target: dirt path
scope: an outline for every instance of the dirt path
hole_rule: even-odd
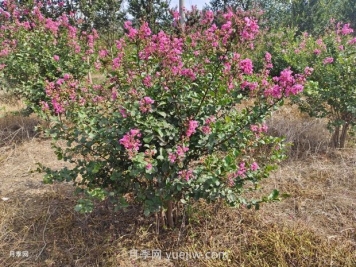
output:
[[[30,194],[39,194],[44,190],[50,187],[42,183],[43,178],[43,174],[36,172],[38,165],[35,164],[39,162],[45,165],[58,168],[65,166],[65,163],[57,160],[51,148],[50,141],[35,138],[19,145],[14,145],[11,147],[2,147],[0,150],[0,197],[5,197],[10,199]]]

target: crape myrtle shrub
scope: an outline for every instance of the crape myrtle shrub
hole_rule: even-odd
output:
[[[95,30],[92,33],[80,32],[79,28],[72,25],[75,18],[64,13],[56,19],[45,17],[40,11],[43,6],[41,2],[31,8],[24,6],[19,6],[13,1],[3,1],[4,9],[0,9],[0,40],[1,44],[0,57],[0,82],[2,88],[24,99],[30,109],[37,109],[42,101],[49,101],[45,91],[45,85],[46,81],[52,81],[61,82],[57,80],[67,75],[77,79],[81,79],[87,75],[90,68],[90,61],[92,57],[95,40],[98,36]],[[57,101],[52,98],[53,102]]]
[[[295,34],[294,30],[287,30],[283,33],[278,33],[278,37],[283,42],[275,42],[273,49],[279,56],[281,62],[292,67],[296,72],[303,70],[306,66],[312,67],[313,71],[303,93],[293,97],[293,103],[298,104],[301,110],[314,117],[325,118],[328,120],[328,128],[333,133],[331,143],[332,147],[343,148],[346,143],[347,131],[356,124],[356,70],[355,66],[356,62],[356,37],[353,35],[354,31],[349,24],[336,23],[332,20],[329,25],[325,30],[323,34],[319,36],[314,36],[304,32],[300,37],[294,38]]]
[[[283,139],[268,136],[264,119],[288,97],[302,91],[306,74],[295,74],[288,68],[272,79],[269,74],[272,67],[270,54],[266,52],[263,58],[263,67],[257,72],[250,57],[254,52],[253,45],[259,33],[259,26],[254,18],[229,11],[220,18],[221,26],[213,24],[214,14],[208,11],[201,15],[199,21],[174,34],[169,35],[162,31],[154,35],[144,21],[139,28],[133,28],[130,22],[125,23],[126,36],[118,40],[113,48],[92,45],[94,60],[89,62],[106,77],[99,83],[93,83],[70,72],[62,72],[58,79],[46,79],[44,83],[45,100],[40,102],[39,112],[51,120],[52,126],[47,132],[56,140],[67,140],[67,147],[62,147],[52,143],[58,158],[73,163],[73,167],[55,171],[42,166],[46,172],[45,181],[49,183],[56,181],[72,181],[84,190],[88,197],[79,201],[76,209],[82,211],[91,211],[93,207],[92,198],[111,199],[118,209],[127,206],[128,198],[142,204],[145,215],[167,210],[168,225],[173,226],[172,205],[178,201],[186,203],[191,199],[203,198],[209,201],[223,199],[232,206],[242,205],[259,207],[259,203],[278,199],[278,190],[273,191],[270,195],[256,200],[244,198],[244,192],[257,189],[261,179],[266,178],[277,162],[283,158]],[[87,62],[86,57],[81,57],[82,65]]]

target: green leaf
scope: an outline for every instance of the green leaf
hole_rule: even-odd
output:
[[[271,201],[276,200],[280,200],[278,199],[279,193],[280,192],[276,189],[275,188],[269,196],[268,195],[268,200]]]

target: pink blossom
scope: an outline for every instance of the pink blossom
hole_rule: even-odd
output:
[[[112,90],[111,97],[114,102],[117,98],[118,94],[118,93],[116,89],[114,87]]]
[[[314,49],[313,53],[316,55],[319,55],[321,52],[321,50],[319,49]]]
[[[244,18],[245,24],[241,35],[244,40],[253,40],[258,32],[259,32],[259,27],[256,20],[246,17]]]
[[[188,181],[194,177],[193,172],[192,170],[181,170],[183,171],[179,171],[178,174],[180,178],[185,180]]]
[[[237,172],[237,176],[244,177],[246,172],[247,171],[245,166],[245,162],[241,162],[239,165],[239,170]]]
[[[141,112],[146,113],[150,111],[151,111],[151,106],[155,101],[153,100],[149,97],[144,97],[140,102],[140,108]]]
[[[101,49],[103,50],[99,50],[99,57],[102,58],[106,57],[108,55],[108,51],[105,49]]]
[[[268,52],[266,52],[265,55],[265,61],[268,63],[270,63],[272,59],[272,57],[270,53]]]
[[[127,36],[131,39],[135,39],[138,33],[138,31],[132,27],[132,23],[130,21],[126,21],[124,24],[124,28],[128,31]]]
[[[316,44],[322,47],[325,45],[322,39],[320,37],[317,41],[316,39]]]
[[[48,111],[49,110],[49,106],[47,102],[42,101],[40,102],[42,109],[41,107],[42,111]]]
[[[250,127],[251,131],[255,133],[257,137],[258,136],[259,136],[260,133],[264,132],[266,133],[268,129],[268,126],[265,124],[261,124],[263,125],[251,125]]]
[[[113,65],[112,63],[112,65],[114,69],[118,69],[120,67],[122,58],[122,57],[121,53],[120,55],[112,60]]]
[[[180,17],[180,13],[176,10],[175,9],[172,13],[173,19],[177,21],[179,21]]]
[[[63,75],[63,79],[66,81],[70,79],[71,75],[70,77],[70,74],[67,73]]]
[[[190,149],[187,147],[181,146],[177,146],[176,152],[177,156],[181,158],[185,156],[185,152],[186,152]]]
[[[260,132],[265,132],[265,134],[268,130],[268,128],[267,124],[263,123],[260,128]]]
[[[251,75],[253,72],[253,65],[251,60],[247,58],[248,59],[241,60],[239,64],[240,69],[241,69],[244,74]]]
[[[145,22],[141,25],[140,30],[140,37],[143,38],[147,37],[151,35],[151,28],[150,30],[149,26],[147,22]]]
[[[181,71],[181,75],[186,77],[190,79],[192,81],[194,81],[196,78],[196,76],[193,70],[191,69],[185,68],[187,69],[182,69]]]
[[[190,120],[189,123],[189,124],[188,128],[186,132],[186,136],[189,137],[195,133],[196,132],[196,128],[197,128],[199,124],[198,122],[194,120]]]
[[[119,51],[122,50],[124,41],[122,40],[116,40],[115,43],[116,43],[116,47]]]
[[[230,31],[232,26],[232,22],[231,21],[227,21],[226,23],[221,26],[221,30],[224,31],[229,32]]]
[[[356,44],[356,37],[354,38],[349,41],[348,42],[349,46],[350,45]]]
[[[202,132],[206,135],[210,134],[211,133],[211,129],[210,126],[206,125],[204,125],[201,129]]]
[[[313,73],[314,69],[310,67],[306,67],[304,70],[304,74],[307,76],[309,76]]]
[[[94,66],[96,70],[100,70],[102,68],[102,64],[100,62],[96,61],[95,63],[94,61]]]
[[[125,147],[125,149],[132,153],[137,152],[142,144],[141,143],[139,139],[136,139],[141,137],[140,130],[138,129],[132,129],[122,137],[119,141],[119,143]]]
[[[168,158],[171,163],[174,163],[176,161],[177,157],[175,154],[171,153],[169,153]]]
[[[58,33],[60,23],[58,22],[53,21],[51,18],[47,18],[45,24],[45,28],[49,30],[55,35],[57,35],[57,31]]]
[[[10,52],[10,50],[6,48],[0,51],[0,57],[5,56],[7,56]]]
[[[56,114],[60,114],[64,113],[65,109],[64,108],[57,100],[58,99],[53,98],[51,102],[54,110]]]
[[[355,31],[351,28],[350,29],[350,24],[348,23],[349,24],[344,24],[341,30],[342,35],[347,35]]]
[[[259,167],[257,163],[258,162],[253,162],[250,167],[251,171],[255,171],[259,169]]]
[[[205,120],[205,124],[210,124],[216,121],[216,120],[215,116],[211,116],[209,117]]]
[[[129,117],[128,116],[126,109],[125,109],[121,107],[119,110],[120,113],[123,118]]]
[[[146,166],[147,171],[148,170],[151,170],[152,168],[152,164],[150,163],[149,162]]]
[[[64,79],[60,78],[56,81],[56,85],[62,86],[61,85],[66,81]]]
[[[252,132],[259,132],[259,126],[257,125],[251,125],[250,128]]]
[[[59,61],[60,57],[58,55],[54,55],[53,58],[55,61]]]
[[[151,77],[152,76],[147,75],[143,80],[143,84],[147,87],[151,87],[152,86]]]
[[[233,18],[234,14],[231,10],[230,8],[227,13],[223,14],[223,18],[226,20],[231,20]]]
[[[323,60],[323,64],[329,64],[333,63],[334,59],[332,57],[328,57]]]
[[[212,23],[214,19],[214,15],[213,11],[207,10],[204,14],[204,19],[202,20],[202,24],[208,24]]]
[[[257,82],[253,82],[243,81],[241,84],[241,88],[243,89],[248,88],[252,91],[256,89],[258,87],[258,83]]]

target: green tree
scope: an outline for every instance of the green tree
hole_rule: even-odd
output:
[[[139,25],[142,21],[146,21],[153,32],[157,32],[161,29],[163,29],[171,26],[173,19],[169,5],[170,5],[170,1],[162,0],[150,0],[146,1],[142,0],[130,0],[128,3],[128,12],[133,18],[133,25]]]
[[[240,9],[245,10],[249,10],[252,6],[255,1],[251,0],[211,0],[209,4],[211,10],[215,12],[220,11],[226,12],[229,9],[227,8],[231,8],[234,10]]]
[[[355,67],[356,61],[356,38],[352,36],[353,31],[348,24],[335,23],[326,28],[323,34],[319,36],[310,35],[306,33],[296,38],[293,31],[287,29],[277,37],[282,42],[275,42],[273,46],[275,53],[280,55],[279,60],[280,67],[289,65],[292,66],[292,70],[297,72],[302,70],[307,66],[313,68],[312,74],[302,94],[293,98],[293,102],[298,104],[301,110],[313,117],[324,118],[328,119],[328,128],[332,133],[331,146],[338,148],[343,148],[346,144],[348,130],[356,124],[356,92],[355,88],[356,78],[356,71]]]
[[[116,39],[123,34],[123,30],[122,26],[124,21],[128,19],[123,8],[123,0],[77,0],[78,10],[82,14],[84,21],[84,25],[81,29],[86,30],[94,28],[100,33],[101,40],[107,47],[113,47],[115,39]]]

